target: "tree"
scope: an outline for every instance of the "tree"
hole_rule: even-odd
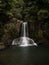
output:
[[[4,27],[6,24],[9,24],[11,22],[10,19],[15,18],[21,20],[29,22],[30,25],[30,28],[29,31],[31,31],[31,33],[30,33],[30,37],[34,38],[33,37],[37,39],[41,39],[41,38],[48,38],[48,33],[49,33],[48,27],[49,28],[49,25],[48,24],[49,24],[49,0],[0,0],[0,22],[1,24],[0,25],[2,26],[0,27],[1,33],[0,33],[2,38],[2,31],[3,31]],[[13,29],[11,31],[13,31]],[[10,27],[11,27],[11,24]],[[45,36],[46,33],[46,36]],[[12,24],[13,25],[13,24]],[[12,26],[13,27],[13,26]],[[45,28],[44,28],[45,27]],[[45,32],[44,31],[45,31]],[[15,34],[15,33],[14,33]],[[44,33],[44,34],[43,33]]]

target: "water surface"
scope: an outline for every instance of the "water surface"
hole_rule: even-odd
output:
[[[0,50],[0,65],[49,65],[49,48],[43,47],[11,47],[13,48],[9,48],[2,50]]]

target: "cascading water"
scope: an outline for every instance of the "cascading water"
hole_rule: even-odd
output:
[[[28,27],[27,22],[23,22],[21,32],[21,36],[24,37],[28,37]]]
[[[32,46],[37,46],[37,45],[33,40],[28,37],[28,26],[27,22],[23,22],[22,25],[21,33],[21,37],[17,39],[13,40],[12,45],[17,45],[21,47]]]

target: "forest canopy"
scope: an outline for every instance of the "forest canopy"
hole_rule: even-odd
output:
[[[5,39],[6,40],[7,39],[11,39],[16,37],[14,36],[18,37],[19,35],[19,26],[18,28],[15,24],[17,20],[27,21],[28,22],[30,26],[28,27],[30,28],[29,31],[29,36],[34,39],[38,41],[42,40],[43,39],[47,39],[48,41],[49,37],[49,0],[0,0],[0,40]],[[15,23],[13,19],[13,18],[15,18]]]

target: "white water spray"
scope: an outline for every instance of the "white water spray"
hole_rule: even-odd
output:
[[[21,37],[18,39],[13,40],[12,45],[17,45],[21,47],[32,46],[37,46],[37,45],[33,40],[28,37],[28,26],[27,22],[23,22],[22,25],[21,33]]]

